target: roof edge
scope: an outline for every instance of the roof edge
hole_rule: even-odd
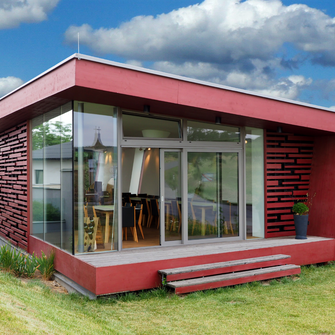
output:
[[[321,110],[333,113],[335,113],[335,110],[325,107],[294,100],[283,98],[279,98],[268,95],[257,93],[247,90],[232,87],[218,84],[182,76],[159,71],[123,63],[121,63],[83,54],[75,53],[27,82],[0,98],[0,102],[7,97],[13,94],[19,90],[56,69],[66,63],[74,59],[81,60],[85,60],[93,62],[117,67],[140,72],[177,80],[201,85],[209,87],[216,88],[233,92],[245,94],[252,96],[268,99],[276,101],[283,102],[305,107]]]
[[[70,61],[74,59],[78,59],[77,54],[74,54],[69,57],[58,63],[52,67],[43,72],[37,76],[26,82],[10,92],[0,98],[0,102],[7,97],[13,94],[26,86],[51,72],[57,68]]]

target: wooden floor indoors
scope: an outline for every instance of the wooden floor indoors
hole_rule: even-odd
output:
[[[131,233],[129,229],[128,230],[128,234],[127,240],[123,239],[122,244],[122,249],[133,248],[150,247],[155,246],[159,246],[160,244],[160,230],[153,226],[149,228],[147,227],[142,227],[144,236],[144,239],[143,239],[139,230],[137,232],[138,238],[138,242],[135,242]]]

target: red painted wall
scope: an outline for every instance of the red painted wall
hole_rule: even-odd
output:
[[[4,98],[0,102],[0,118],[3,118],[21,109],[34,104],[54,95],[75,85],[75,59],[65,64],[44,76],[42,76],[34,81],[30,84],[22,88],[16,92]]]
[[[312,235],[328,237],[335,237],[335,135],[329,136],[315,137],[315,144],[309,194],[311,196],[315,195],[312,201],[312,205],[310,209],[310,215],[309,219],[310,223],[308,230],[308,234]]]
[[[0,134],[0,235],[8,240],[14,245],[26,249],[28,245],[28,223],[27,200],[28,196],[27,189],[27,124],[23,123]]]
[[[95,293],[96,287],[96,268],[88,264],[81,261],[77,258],[68,253],[45,242],[33,236],[29,236],[29,254],[34,252],[37,256],[41,256],[41,251],[43,251],[46,255],[50,254],[51,250],[55,252],[55,261],[54,266],[57,271],[74,281],[91,292]]]

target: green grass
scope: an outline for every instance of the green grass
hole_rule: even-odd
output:
[[[257,282],[233,287],[195,293],[180,297],[168,293],[163,289],[135,294],[127,294],[114,298],[91,301],[79,296],[53,293],[38,280],[30,280],[27,284],[7,273],[0,273],[0,334],[7,334],[272,334],[335,334],[335,264],[320,267],[303,267],[301,276],[296,280],[285,278],[280,281],[272,280],[266,284]]]

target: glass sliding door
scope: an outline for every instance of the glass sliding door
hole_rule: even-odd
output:
[[[240,181],[239,152],[188,152],[187,156],[188,190],[187,198],[188,240],[213,238],[234,237],[240,236],[240,194],[239,190]]]
[[[172,241],[181,241],[182,237],[182,220],[181,209],[182,199],[181,195],[182,193],[181,170],[181,151],[161,150],[160,160],[161,174],[161,220],[162,224],[161,231],[161,235],[162,243]]]

